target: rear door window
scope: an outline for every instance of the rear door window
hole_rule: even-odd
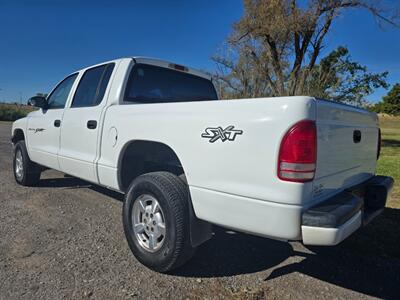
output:
[[[202,101],[211,100],[217,100],[217,95],[214,87],[211,81],[201,77],[175,70],[151,65],[141,64],[136,64],[132,70],[128,82],[125,93],[124,101],[136,103],[151,103],[174,102]]]
[[[111,64],[103,65],[86,70],[82,77],[80,81],[77,89],[75,93],[71,107],[83,107],[94,106],[98,105],[102,101],[114,67],[114,63]]]

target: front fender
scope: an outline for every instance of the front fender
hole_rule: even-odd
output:
[[[15,142],[15,140],[17,137],[18,130],[21,130],[25,138],[26,138],[27,119],[26,117],[17,120],[12,123],[11,136],[11,140],[14,144]]]

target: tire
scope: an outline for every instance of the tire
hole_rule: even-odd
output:
[[[17,142],[14,148],[13,165],[13,169],[14,177],[17,183],[24,186],[33,186],[37,184],[40,179],[41,171],[40,167],[38,165],[31,161],[28,155],[25,143],[22,139],[21,141]]]
[[[126,194],[123,207],[123,223],[125,235],[132,252],[139,262],[151,269],[158,272],[165,273],[177,268],[182,265],[190,259],[194,253],[195,249],[190,245],[189,194],[187,186],[180,178],[169,172],[156,172],[144,174],[138,177],[131,183]],[[154,218],[151,220],[158,220],[157,225],[151,226],[155,223],[147,218]],[[158,206],[154,203],[157,202],[159,206],[158,212],[153,208]],[[159,236],[155,239],[150,236]],[[135,229],[133,224],[136,224]]]

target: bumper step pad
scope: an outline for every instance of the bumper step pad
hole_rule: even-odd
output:
[[[393,186],[394,181],[391,177],[381,176],[374,176],[373,178],[356,187],[342,192],[310,208],[303,213],[302,218],[302,238],[304,244],[313,245],[335,245],[339,243],[359,228],[362,224],[366,224],[383,211],[386,201]]]

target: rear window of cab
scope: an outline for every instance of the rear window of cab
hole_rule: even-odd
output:
[[[130,74],[125,92],[124,101],[129,103],[153,103],[176,102],[204,101],[217,100],[217,94],[213,84],[210,80],[187,73],[162,67],[144,64],[136,64],[132,69]]]

